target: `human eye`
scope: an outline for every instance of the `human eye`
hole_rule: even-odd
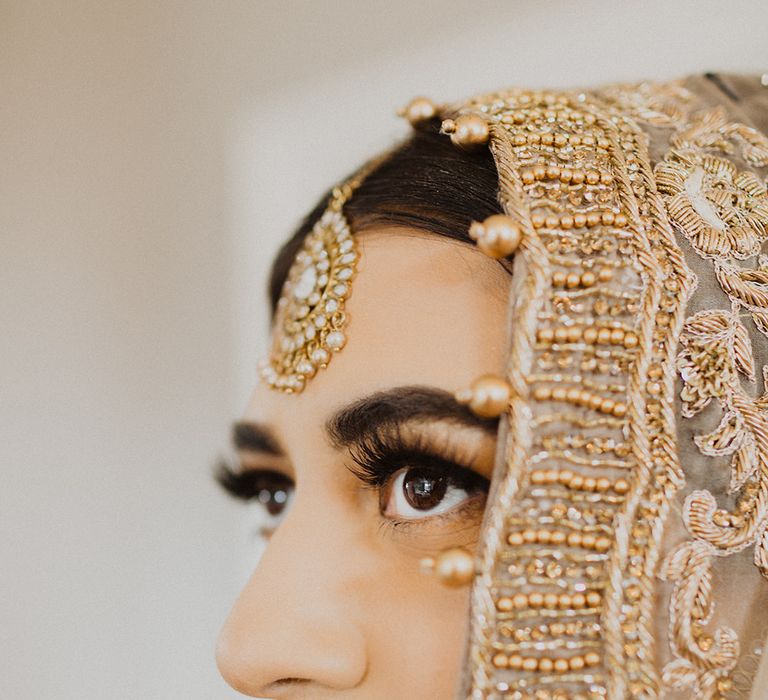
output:
[[[467,465],[445,444],[440,451],[419,438],[409,443],[400,436],[379,436],[362,442],[352,453],[356,465],[352,470],[365,484],[376,489],[379,495],[379,508],[382,516],[387,520],[395,522],[411,522],[426,521],[457,514],[470,506],[483,506],[487,495],[489,483],[487,479]]]
[[[274,469],[242,468],[233,467],[226,463],[221,463],[217,469],[216,480],[230,496],[254,506],[257,510],[256,518],[260,534],[269,536],[282,520],[290,505],[295,489],[293,481],[290,477]]]

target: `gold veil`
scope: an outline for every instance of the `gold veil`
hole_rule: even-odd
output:
[[[768,121],[768,90],[755,77],[703,76],[672,83],[619,86],[584,92],[503,91],[440,110],[445,129],[461,147],[486,141],[497,163],[502,207],[519,230],[510,306],[507,381],[511,390],[474,584],[462,699],[583,700],[638,698],[768,698],[768,690],[753,688],[768,621],[768,534],[768,256],[767,138],[757,129]]]

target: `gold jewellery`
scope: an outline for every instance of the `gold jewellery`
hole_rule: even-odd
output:
[[[308,379],[312,378],[319,370],[327,367],[333,355],[344,347],[347,341],[345,330],[347,319],[345,304],[350,295],[358,257],[356,244],[343,211],[344,204],[361,181],[358,177],[334,189],[328,207],[307,236],[287,276],[277,308],[271,356],[261,363],[260,372],[262,379],[272,387],[288,393],[297,393],[303,390]]]

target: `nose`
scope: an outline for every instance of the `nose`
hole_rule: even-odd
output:
[[[283,522],[273,536],[259,564],[237,600],[220,634],[216,653],[218,669],[228,684],[241,693],[254,697],[290,697],[291,688],[299,688],[315,697],[323,690],[339,691],[358,687],[366,673],[367,661],[364,636],[356,618],[354,589],[359,590],[354,569],[354,552],[338,538],[339,531],[325,519],[320,520],[302,512],[298,498]]]

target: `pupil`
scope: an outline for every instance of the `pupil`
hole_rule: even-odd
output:
[[[448,484],[446,479],[442,476],[426,469],[412,469],[406,475],[404,481],[404,490],[407,502],[414,508],[420,510],[430,510],[439,504],[445,496]]]
[[[288,494],[283,488],[277,487],[270,488],[266,487],[260,490],[258,494],[258,500],[266,509],[271,516],[276,516],[282,513],[285,507],[288,498]]]

